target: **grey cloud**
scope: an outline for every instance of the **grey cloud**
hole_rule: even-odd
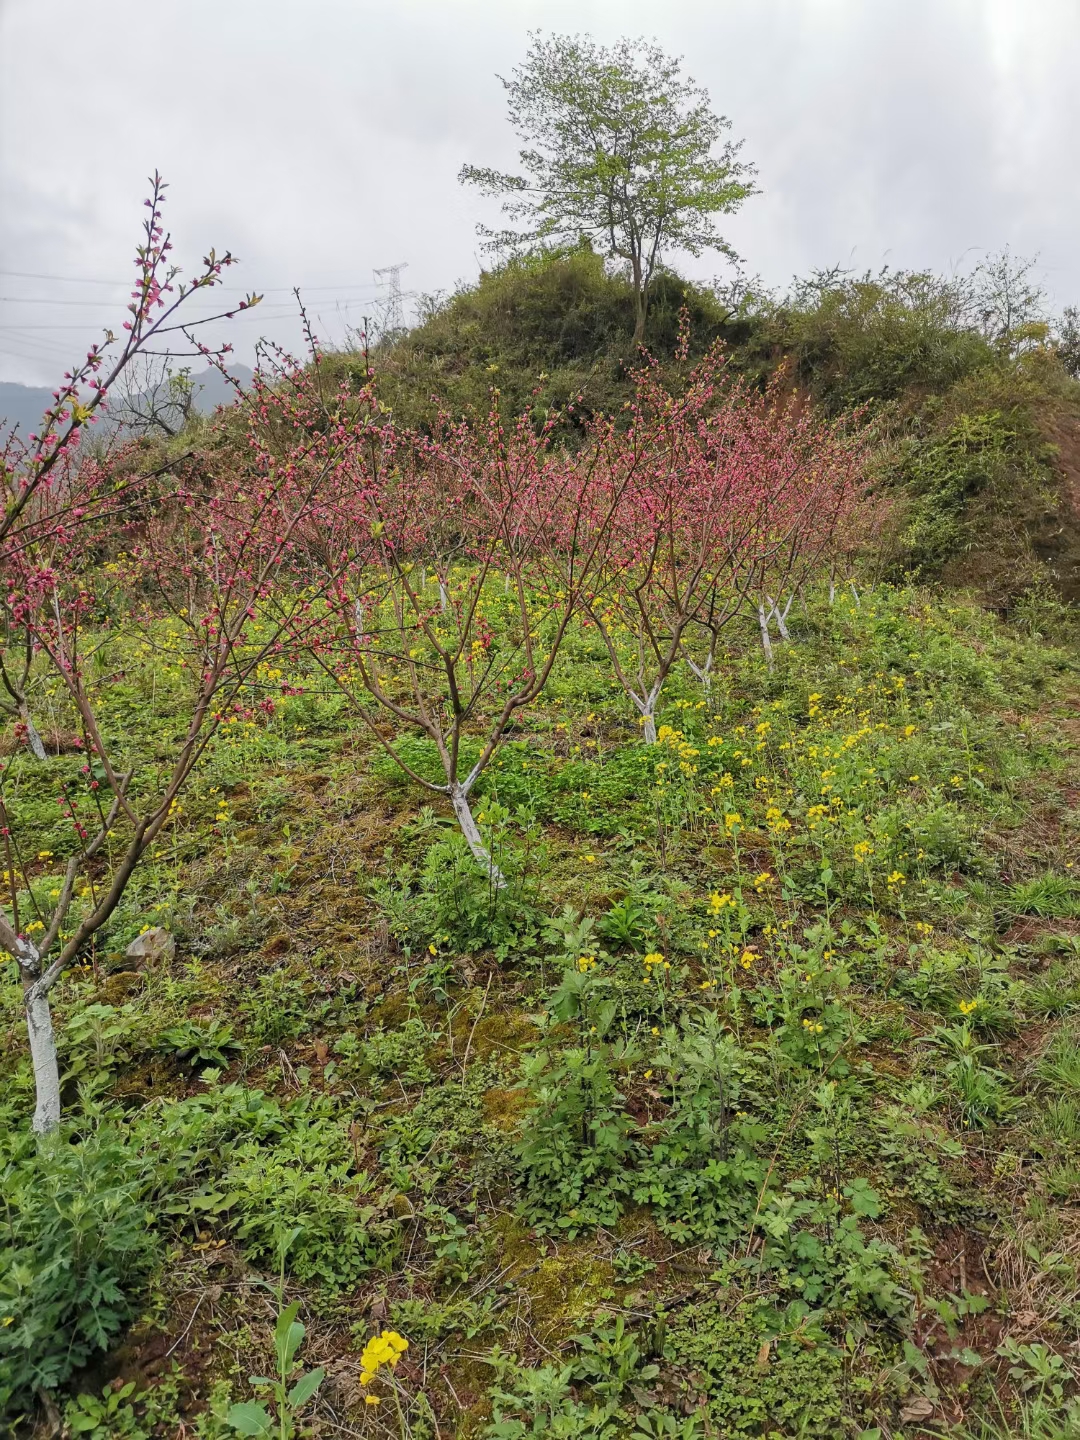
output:
[[[171,182],[169,217],[179,255],[196,261],[210,244],[233,248],[245,261],[236,283],[270,289],[305,285],[319,326],[333,340],[372,306],[372,267],[407,259],[410,290],[445,288],[477,272],[476,220],[492,213],[455,182],[462,161],[511,166],[516,150],[498,81],[524,53],[529,28],[587,31],[603,41],[644,33],[683,55],[758,165],[762,190],[726,228],[751,269],[777,284],[809,266],[833,263],[951,266],[972,247],[1040,252],[1056,299],[1080,297],[1080,263],[1072,246],[1080,213],[1069,165],[1080,103],[1073,80],[1080,51],[1080,10],[1068,0],[678,0],[659,8],[642,0],[331,0],[190,0],[182,7],[147,6],[144,0],[103,0],[92,16],[75,0],[7,0],[0,10],[0,268],[101,279],[128,274],[146,176],[157,165]],[[59,356],[76,354],[94,331],[53,326],[109,318],[105,310],[2,304],[0,313],[0,379],[51,380]],[[271,293],[262,312],[234,327],[238,357],[246,360],[262,327],[294,347],[300,336],[283,294]],[[87,300],[124,291],[0,278],[0,294]],[[707,279],[719,266],[707,258],[687,268]]]

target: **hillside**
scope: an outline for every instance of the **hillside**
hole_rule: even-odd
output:
[[[930,282],[835,279],[781,299],[723,298],[666,275],[655,299],[651,444],[635,451],[632,296],[588,253],[495,271],[368,356],[335,353],[212,423],[138,438],[122,463],[181,481],[171,517],[164,480],[122,518],[64,549],[63,592],[38,623],[83,649],[77,683],[30,646],[24,698],[0,715],[4,905],[38,944],[64,894],[63,941],[118,874],[157,786],[162,817],[117,904],[52,993],[63,1089],[58,1133],[31,1134],[36,1089],[17,965],[0,969],[0,1214],[0,1424],[17,1439],[222,1440],[238,1435],[487,1440],[1071,1439],[1080,1433],[1080,753],[1078,623],[1080,388],[1047,336],[1000,345],[971,326]],[[706,389],[670,454],[740,457],[752,479],[731,511],[779,472],[763,523],[720,532],[760,558],[744,577],[714,540],[705,592],[724,613],[711,671],[701,613],[678,642],[649,727],[628,693],[665,645],[672,608],[653,598],[654,643],[633,631],[643,521],[596,561],[595,589],[569,600],[565,514],[603,529],[591,498],[624,461],[646,475],[701,355],[720,340],[745,385],[714,448],[704,440],[725,396]],[[429,782],[449,774],[447,746],[407,716],[418,693],[452,726],[454,775],[472,770],[513,686],[522,694],[471,794],[476,835]],[[785,507],[791,466],[808,495],[830,497],[853,456],[872,472],[872,504],[845,491],[835,532]],[[514,567],[519,528],[483,530],[490,495],[553,540],[532,569]],[[442,451],[430,443],[441,412],[483,418]],[[806,553],[785,570],[770,537],[807,523]],[[166,788],[186,736],[202,748],[183,793]],[[486,417],[492,401],[508,418],[531,406],[518,446]],[[295,479],[319,504],[282,523]],[[238,677],[232,690],[200,690],[214,662]]]
[[[970,322],[970,297],[932,276],[885,272],[875,277],[819,276],[782,297],[713,293],[666,271],[658,282],[650,320],[649,349],[660,366],[675,368],[681,316],[686,320],[691,361],[717,342],[728,348],[735,369],[759,382],[785,366],[795,387],[833,412],[861,407],[880,427],[880,481],[897,507],[888,562],[893,575],[912,573],[974,588],[1002,610],[1040,577],[1071,598],[1080,593],[1080,522],[1075,475],[1080,386],[1057,360],[1051,345],[993,344]],[[382,399],[405,423],[432,425],[441,407],[453,414],[485,412],[494,385],[506,415],[531,406],[538,417],[574,405],[578,413],[617,412],[633,390],[633,296],[627,282],[606,272],[600,257],[586,251],[503,266],[441,304],[424,324],[372,353]],[[362,355],[329,356],[330,372],[363,375]],[[571,415],[564,429],[571,444],[580,422]]]

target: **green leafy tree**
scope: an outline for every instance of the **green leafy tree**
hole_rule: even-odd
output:
[[[711,112],[707,91],[682,74],[681,60],[642,40],[624,40],[607,49],[586,38],[534,34],[525,63],[501,81],[508,94],[508,116],[525,147],[518,153],[524,173],[517,175],[466,165],[458,175],[462,183],[474,183],[487,195],[504,197],[504,212],[518,228],[495,231],[479,226],[491,249],[518,251],[553,245],[596,244],[626,263],[635,292],[635,342],[643,341],[651,286],[664,252],[675,249],[697,256],[710,249],[732,254],[712,219],[718,213],[732,213],[751,192],[752,168],[737,159],[741,143],[727,141],[713,153],[730,121]]]

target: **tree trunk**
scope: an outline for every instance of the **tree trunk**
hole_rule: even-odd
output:
[[[774,659],[767,614],[763,603],[759,603],[758,608],[759,624],[763,648],[769,670],[774,669]]]
[[[690,656],[684,656],[687,664],[704,689],[707,697],[711,695],[713,654],[707,656],[704,666],[699,666]]]
[[[781,612],[778,602],[774,601],[770,595],[766,597],[771,607],[771,611],[776,617],[780,637],[785,643],[791,639],[786,624],[786,618],[789,612],[794,596],[794,591]]]
[[[36,759],[43,762],[47,757],[41,738],[33,722],[28,706],[24,700],[19,704],[20,718],[26,729],[28,747]]]
[[[505,887],[507,881],[484,844],[470,807],[467,792],[461,784],[455,783],[450,786],[449,792],[453,809],[461,830],[473,855],[486,870],[496,888],[501,889]]]
[[[40,980],[26,985],[24,996],[29,1042],[35,1079],[36,1105],[31,1128],[37,1134],[46,1134],[56,1129],[60,1119],[60,1085],[57,1054],[48,995],[47,991],[40,988]],[[24,974],[24,981],[30,978]]]
[[[635,326],[632,343],[636,346],[644,344],[646,320],[646,309],[643,295],[639,289],[635,294]]]

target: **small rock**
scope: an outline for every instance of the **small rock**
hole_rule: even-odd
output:
[[[157,961],[171,961],[175,954],[175,937],[162,927],[154,927],[145,931],[129,944],[124,953],[126,958],[147,963]]]

